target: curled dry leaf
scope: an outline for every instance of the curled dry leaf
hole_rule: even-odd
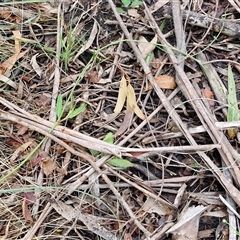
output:
[[[94,25],[93,25],[91,33],[89,38],[87,42],[86,40],[86,42],[74,57],[73,61],[77,61],[75,60],[84,52],[91,47],[92,43],[93,43],[96,36],[98,32],[98,25],[97,21],[94,21]]]
[[[117,136],[120,136],[122,134],[130,127],[132,118],[133,116],[133,112],[128,110],[126,110],[126,111],[123,122],[122,122],[120,127],[115,134],[115,138]]]
[[[46,94],[42,94],[44,93],[40,94],[36,99],[34,99],[35,104],[40,107],[43,106],[45,106],[50,105],[51,101],[51,96]]]
[[[42,161],[41,164],[41,168],[42,168],[45,175],[48,176],[57,168],[57,165],[48,157]]]
[[[157,35],[155,35],[153,39],[149,42],[148,42],[146,38],[142,36],[139,37],[139,41],[138,46],[139,49],[142,54],[143,58],[145,58],[155,49],[157,42]]]
[[[167,212],[164,206],[160,203],[154,199],[150,197],[149,196],[143,205],[143,210],[149,213],[156,213],[161,216],[163,216],[167,214]]]
[[[114,110],[114,113],[120,113],[122,109],[126,99],[128,89],[127,88],[127,82],[125,76],[123,75],[121,80],[120,82],[120,86],[118,96],[117,102]]]
[[[14,163],[12,162],[16,161],[14,160],[18,158],[20,154],[24,152],[33,142],[34,141],[31,141],[27,142],[21,145],[21,146],[17,148],[10,159],[10,162]]]
[[[1,74],[0,75],[0,81],[1,81],[7,84],[12,87],[16,90],[17,88],[17,84],[14,82],[9,78]]]
[[[21,38],[21,34],[19,30],[15,30],[17,31],[12,31],[15,39],[15,53],[4,62],[1,65],[0,73],[7,77],[9,77],[11,73],[10,72],[12,68],[16,62],[18,60],[25,55],[26,52],[28,52],[28,49],[23,52],[21,52],[21,43],[19,39]]]
[[[91,83],[97,83],[99,80],[99,76],[97,71],[92,70],[88,72],[87,72],[86,76],[89,80]]]
[[[31,65],[36,73],[37,73],[37,74],[40,78],[42,75],[42,71],[40,66],[38,65],[37,60],[38,59],[36,59],[38,54],[36,54],[32,57],[31,61]]]
[[[51,204],[54,209],[64,218],[70,221],[74,220],[76,218],[82,222],[86,226],[88,230],[94,233],[100,237],[101,238],[107,240],[115,240],[119,239],[112,233],[103,227],[100,223],[100,218],[90,214],[84,214],[80,211],[65,203],[61,201],[57,201],[53,199],[51,199]]]
[[[131,85],[130,83],[127,87],[127,110],[133,111],[137,116],[143,120],[146,118],[144,114],[143,114],[141,110],[138,106],[136,100],[135,92],[132,86]]]
[[[186,206],[183,210],[179,216],[178,222],[169,229],[166,233],[172,233],[173,235],[173,239],[179,240],[186,239],[197,239],[198,232],[199,222],[201,215],[201,214],[208,208],[201,205],[197,206],[194,206],[190,207]]]

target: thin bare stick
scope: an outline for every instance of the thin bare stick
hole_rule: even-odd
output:
[[[200,151],[209,151],[215,148],[219,148],[221,146],[218,144],[196,145],[194,146],[176,146],[162,147],[140,148],[131,148],[123,147],[105,142],[88,136],[83,135],[80,133],[67,128],[62,126],[58,126],[53,130],[52,130],[50,135],[49,131],[52,129],[53,123],[48,122],[49,127],[36,122],[20,117],[18,117],[4,111],[0,110],[0,118],[12,121],[20,124],[27,127],[33,131],[37,131],[59,143],[69,151],[69,145],[63,142],[57,138],[55,136],[77,144],[81,146],[101,152],[109,154],[109,153],[118,156],[124,155],[128,156],[132,156],[131,153],[142,152],[160,152],[158,153],[171,152],[186,153]],[[82,155],[79,157],[86,157],[87,153],[86,156]]]

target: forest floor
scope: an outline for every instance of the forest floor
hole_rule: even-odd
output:
[[[72,239],[138,240],[143,239],[209,239],[234,240],[239,238],[240,176],[239,162],[240,120],[238,104],[240,98],[240,5],[238,0],[185,1],[175,0],[142,1],[138,0],[71,0],[25,0],[21,1],[1,1],[0,6],[0,177],[0,239]]]

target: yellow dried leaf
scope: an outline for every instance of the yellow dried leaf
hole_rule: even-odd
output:
[[[136,100],[135,92],[132,86],[131,85],[130,83],[127,87],[127,110],[133,111],[137,116],[143,120],[145,119],[145,115],[143,114],[141,110],[138,106]]]
[[[18,40],[21,36],[21,34],[19,30],[15,30],[17,31],[12,31],[13,34],[15,39],[15,53],[4,62],[1,65],[2,70],[3,68],[2,74],[3,72],[5,76],[8,77],[10,76],[10,71],[18,59],[18,55],[20,54],[21,48],[21,44],[19,40]]]
[[[115,113],[120,113],[122,109],[126,99],[127,93],[127,84],[126,79],[123,74],[121,81],[120,82],[120,86],[118,96],[117,102],[114,110]]]
[[[176,87],[175,79],[173,77],[166,75],[163,75],[156,77],[155,80],[160,88],[167,89],[175,89]]]

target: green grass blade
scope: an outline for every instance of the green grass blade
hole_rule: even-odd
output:
[[[61,117],[62,115],[63,105],[62,101],[63,103],[62,94],[59,94],[57,98],[56,109],[56,114],[58,118],[59,121]]]
[[[227,121],[230,122],[234,121],[238,121],[240,117],[239,112],[238,106],[236,93],[236,89],[235,82],[231,66],[229,63],[228,68],[228,110]],[[232,129],[228,129],[228,134],[230,138],[234,138],[237,132],[237,128],[230,128]]]
[[[111,159],[108,161],[108,165],[109,164],[116,167],[125,168],[133,167],[133,165],[129,160],[125,160],[120,158],[115,158],[115,157]]]

